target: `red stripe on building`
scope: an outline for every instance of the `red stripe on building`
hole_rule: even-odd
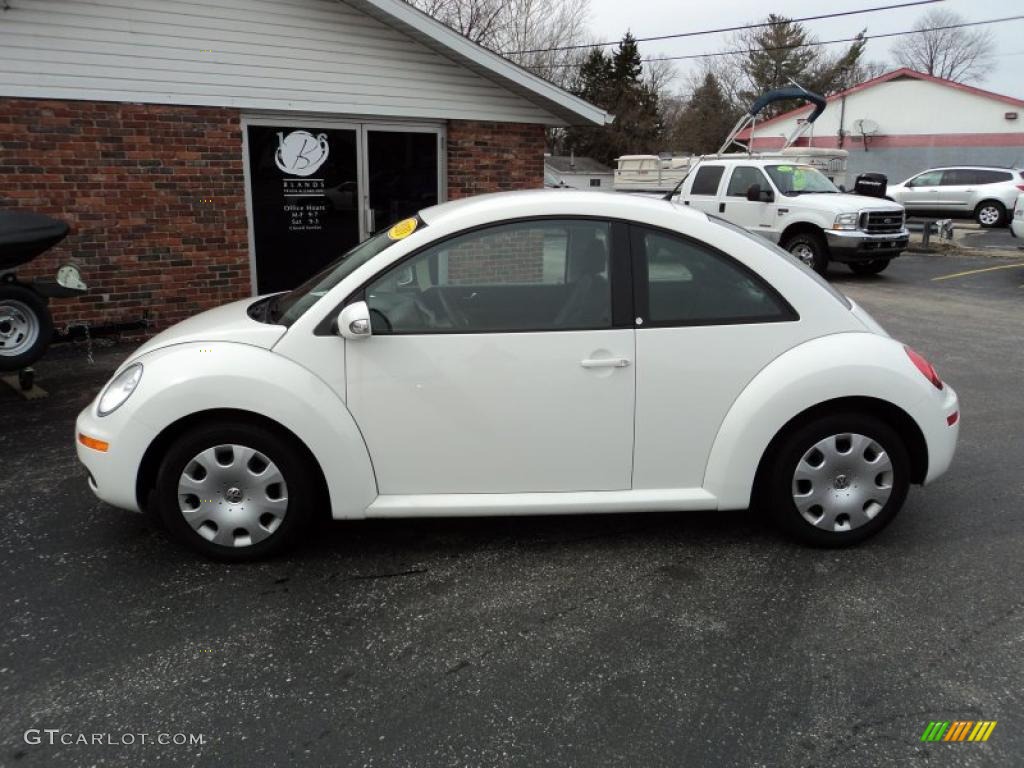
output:
[[[1001,133],[925,134],[893,135],[877,135],[868,137],[868,147],[877,149],[894,148],[963,147],[1024,147],[1024,132]],[[839,147],[838,136],[816,136],[810,140],[805,137],[796,142],[795,146],[804,147],[808,146],[833,149]],[[768,150],[781,148],[785,139],[779,136],[769,137],[755,136],[752,148],[756,150]],[[860,134],[851,133],[847,135],[842,148],[849,150],[863,150],[863,139]]]

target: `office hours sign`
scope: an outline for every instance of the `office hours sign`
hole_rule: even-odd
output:
[[[298,125],[249,126],[247,130],[249,180],[257,285],[258,293],[264,293],[293,288],[359,242],[357,135],[355,129],[324,129]]]

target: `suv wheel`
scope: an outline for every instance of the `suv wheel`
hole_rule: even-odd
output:
[[[910,462],[905,445],[897,433],[885,423],[872,416],[854,413],[843,413],[817,419],[798,428],[782,441],[771,468],[769,501],[776,521],[790,535],[802,542],[816,546],[841,547],[858,543],[876,533],[892,521],[902,506],[909,487]]]
[[[982,227],[991,228],[1002,226],[1006,219],[1006,209],[999,201],[984,201],[977,206],[975,210],[975,217],[977,221]]]
[[[803,263],[820,274],[825,274],[828,263],[828,249],[824,238],[817,232],[805,231],[789,237],[783,242],[782,247]]]
[[[171,445],[159,468],[155,490],[156,511],[170,532],[196,550],[215,559],[233,561],[254,560],[279,551],[293,542],[309,521],[317,490],[316,480],[302,459],[302,451],[267,428],[242,422],[224,422],[189,431]]]

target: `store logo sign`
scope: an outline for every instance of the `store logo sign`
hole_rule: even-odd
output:
[[[329,147],[326,134],[322,133],[315,136],[304,130],[295,130],[285,135],[283,131],[277,133],[279,145],[275,153],[275,162],[278,168],[284,173],[296,176],[307,177],[316,172],[326,162],[329,152]]]

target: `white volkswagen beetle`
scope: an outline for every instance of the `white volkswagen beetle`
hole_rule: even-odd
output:
[[[229,559],[262,557],[294,540],[315,513],[337,518],[743,509],[756,500],[799,540],[841,547],[876,533],[898,513],[911,483],[927,483],[947,470],[959,429],[957,396],[921,356],[888,336],[867,314],[781,250],[733,225],[672,203],[631,196],[557,190],[488,195],[431,207],[360,244],[293,292],[235,302],[189,319],[156,336],[133,354],[77,420],[77,450],[95,494],[127,510],[153,509],[170,530],[207,555]]]

